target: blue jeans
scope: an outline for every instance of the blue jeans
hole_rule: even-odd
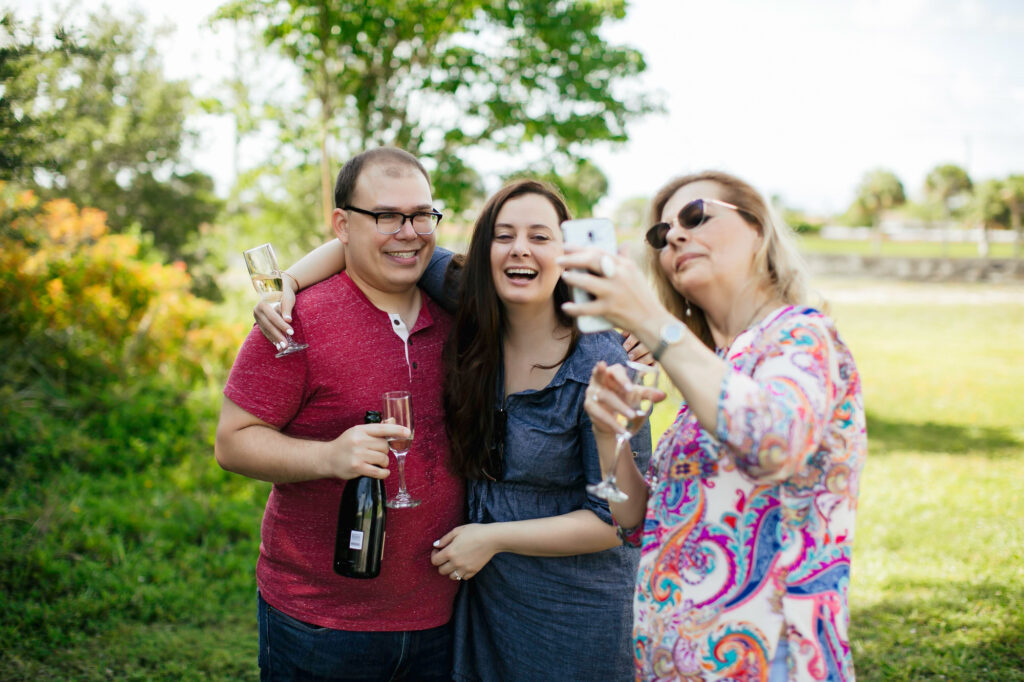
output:
[[[262,682],[273,682],[298,680],[323,682],[349,680],[446,682],[452,679],[452,633],[450,623],[440,627],[419,631],[373,632],[335,630],[313,625],[294,619],[269,605],[260,595],[258,601],[259,647],[259,663]]]

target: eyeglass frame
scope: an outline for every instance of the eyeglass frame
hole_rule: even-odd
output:
[[[686,209],[697,202],[701,202],[701,220],[696,225],[688,226],[679,221],[680,227],[688,232],[698,229],[704,225],[710,217],[705,210],[705,204],[714,204],[756,217],[752,212],[730,203],[721,200],[709,198],[697,198],[686,203],[677,214],[677,218]],[[667,246],[667,234],[672,226],[670,222],[659,222],[648,229],[645,234],[645,240],[649,246],[657,250],[661,250]],[[656,232],[664,228],[664,236],[660,237],[661,245],[655,243]]]
[[[350,205],[345,205],[342,210],[352,211],[361,214],[373,217],[378,234],[390,235],[400,233],[407,219],[417,235],[424,236],[430,236],[436,229],[444,215],[440,212],[433,208],[428,211],[418,211],[412,214],[406,214],[402,212],[393,210],[383,211],[371,211],[355,207]],[[402,219],[395,230],[388,232],[380,230],[379,218],[384,215],[400,215]],[[414,218],[423,215],[427,215],[436,217],[436,221],[429,232],[421,232],[417,231],[413,222]]]

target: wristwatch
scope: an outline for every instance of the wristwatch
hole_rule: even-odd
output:
[[[660,333],[659,344],[654,350],[652,354],[655,361],[659,361],[661,356],[666,349],[671,345],[677,344],[683,340],[686,329],[685,325],[681,322],[677,320],[673,320],[662,326]]]

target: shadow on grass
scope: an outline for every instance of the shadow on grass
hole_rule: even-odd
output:
[[[895,581],[890,587],[896,598],[865,608],[857,608],[854,596],[851,634],[858,680],[894,681],[928,679],[1014,681],[1024,680],[1024,622],[1019,615],[1024,599],[1024,586],[1006,584],[922,581]]]
[[[10,654],[0,650],[0,679],[14,681],[32,681],[49,679],[78,680],[82,682],[104,682],[111,680],[203,680],[215,682],[255,682],[259,677],[257,658],[258,636],[254,608],[238,613],[228,613],[224,619],[215,623],[156,623],[120,622],[99,634],[44,654],[21,651]]]
[[[875,454],[896,451],[937,452],[953,454],[985,454],[993,456],[1006,456],[1024,452],[1024,440],[1011,429],[1004,427],[974,427],[927,422],[921,423],[894,421],[868,411],[867,424],[870,453]]]

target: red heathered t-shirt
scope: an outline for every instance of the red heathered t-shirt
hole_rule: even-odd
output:
[[[389,390],[411,390],[415,423],[414,441],[406,461],[407,489],[422,504],[414,509],[388,509],[381,573],[376,579],[345,579],[332,571],[338,507],[345,480],[325,479],[272,486],[262,524],[256,583],[268,604],[299,620],[334,629],[361,631],[396,631],[428,629],[449,621],[458,583],[441,575],[429,561],[433,542],[464,521],[464,484],[446,470],[448,446],[443,419],[441,352],[451,326],[451,317],[424,294],[420,313],[408,336],[408,347],[393,329],[398,321],[373,305],[344,272],[301,292],[292,320],[296,339],[310,344],[307,350],[278,359],[272,346],[255,327],[242,346],[223,393],[248,412],[295,438],[329,441],[362,422],[366,410],[382,410],[382,393]],[[389,498],[398,490],[398,469],[391,457],[392,474],[384,481]]]

